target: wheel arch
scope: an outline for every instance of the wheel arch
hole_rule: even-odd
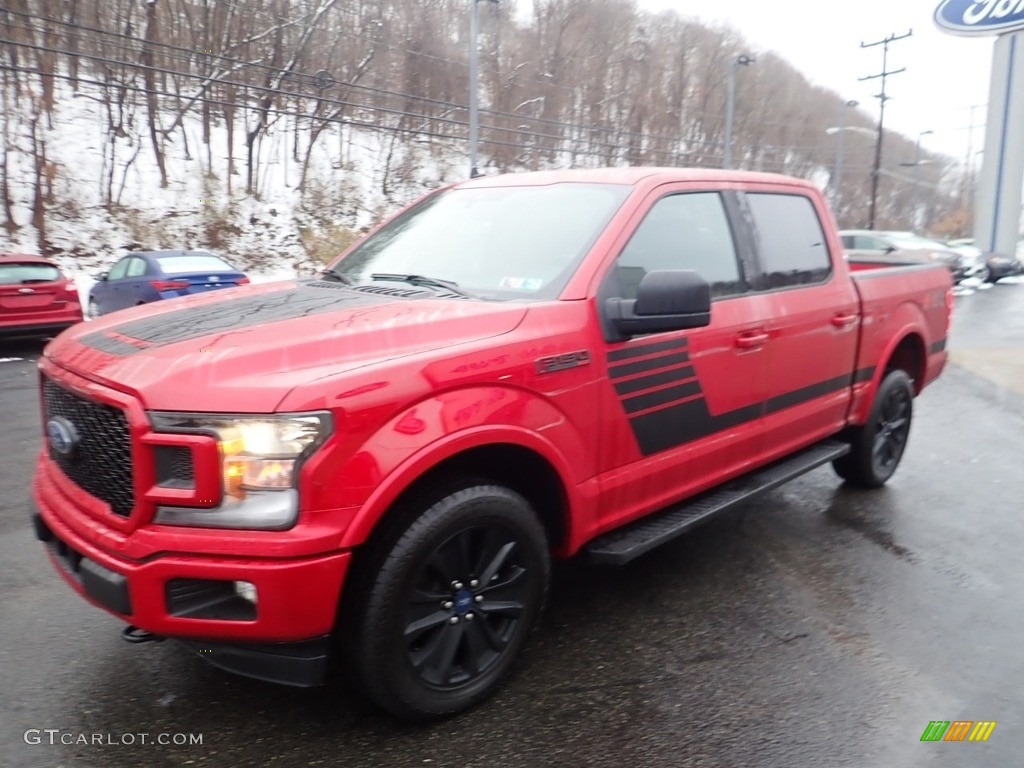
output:
[[[538,436],[518,430],[502,430],[496,433],[489,430],[485,433],[459,434],[440,446],[435,444],[409,458],[379,486],[361,508],[344,533],[340,547],[351,548],[370,543],[392,527],[387,521],[400,525],[406,521],[395,519],[408,514],[416,497],[462,477],[476,478],[508,487],[526,498],[536,512],[545,530],[551,549],[556,553],[568,553],[575,538],[572,513],[581,503],[564,459]]]
[[[912,378],[915,396],[919,394],[923,386],[927,362],[927,353],[923,336],[918,330],[911,330],[905,332],[882,359],[883,363],[876,372],[876,380],[873,388],[876,392],[880,383],[889,372],[897,369],[905,371]]]

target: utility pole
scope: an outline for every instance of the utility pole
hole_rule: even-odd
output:
[[[882,151],[885,105],[890,98],[886,92],[886,82],[888,77],[905,71],[905,67],[897,70],[888,70],[888,51],[890,43],[910,37],[913,33],[912,29],[906,33],[898,36],[894,34],[888,36],[882,40],[871,43],[861,43],[861,48],[869,48],[879,45],[883,45],[883,61],[882,70],[879,74],[858,78],[861,82],[881,78],[881,92],[874,97],[880,99],[880,112],[874,164],[872,174],[872,187],[868,229],[875,229],[877,199],[882,159]]]
[[[481,175],[477,165],[479,125],[479,109],[478,105],[479,91],[478,63],[479,53],[478,43],[479,29],[479,0],[470,0],[470,31],[468,56],[469,70],[469,152],[470,178],[475,178]],[[500,0],[490,0],[496,6]]]
[[[733,124],[734,124],[735,102],[736,68],[740,66],[748,66],[756,60],[752,57],[742,54],[730,62],[727,78],[727,91],[725,125],[725,139],[723,165],[724,169],[732,169],[732,162]]]

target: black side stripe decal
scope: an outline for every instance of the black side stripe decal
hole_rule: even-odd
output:
[[[686,366],[615,383],[614,386],[617,393],[622,396],[659,386],[694,378],[697,374],[691,365]]]
[[[647,456],[684,444],[758,418],[762,411],[762,404],[758,403],[716,416],[710,415],[705,398],[699,398],[631,418],[630,422],[642,453]]]
[[[685,351],[674,354],[664,355],[632,363],[620,364],[609,369],[609,375],[613,380],[634,374],[661,369],[673,365],[689,362],[689,355]]]
[[[876,368],[875,366],[868,367],[857,370],[854,375],[854,383],[861,383],[871,381],[874,376]]]
[[[844,375],[801,388],[770,399],[766,402],[766,413],[773,413],[840,390],[850,385],[851,375]]]
[[[930,346],[930,353],[933,354],[941,352],[945,350],[947,345],[947,338],[944,338],[934,342]]]
[[[629,398],[623,399],[623,405],[627,413],[633,413],[685,399],[701,394],[700,384],[696,379],[684,384]]]
[[[610,363],[661,352],[676,351],[686,348],[688,342],[686,338],[647,344],[632,344],[609,352],[606,359]]]
[[[871,382],[876,369],[873,365],[774,397],[762,403],[754,403],[716,416],[710,413],[698,379],[683,380],[696,374],[692,366],[686,366],[678,370],[665,371],[614,384],[626,414],[640,414],[628,417],[642,454],[647,456],[685,444],[757,419],[766,414],[775,413],[843,389],[854,383]],[[680,385],[629,397],[625,395],[674,381],[680,381]],[[633,366],[617,366],[624,369]]]

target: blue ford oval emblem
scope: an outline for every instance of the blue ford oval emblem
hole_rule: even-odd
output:
[[[465,614],[474,605],[474,598],[472,594],[469,590],[463,589],[456,594],[454,602],[454,608],[458,614]]]
[[[966,35],[989,35],[1000,34],[1024,28],[1024,0],[943,0],[936,10],[934,17],[938,26],[948,32]]]
[[[62,417],[57,417],[47,422],[46,429],[49,443],[54,452],[62,456],[70,456],[78,446],[79,438],[74,425],[68,420]]]

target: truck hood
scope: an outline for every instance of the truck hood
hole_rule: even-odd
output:
[[[515,329],[527,311],[520,305],[440,297],[421,289],[401,289],[374,285],[353,287],[317,280],[304,280],[228,289],[223,292],[181,298],[122,311],[79,325],[60,335],[46,348],[46,355],[56,364],[82,376],[138,397],[146,409],[260,413],[271,412],[296,385],[403,356],[498,336]]]

